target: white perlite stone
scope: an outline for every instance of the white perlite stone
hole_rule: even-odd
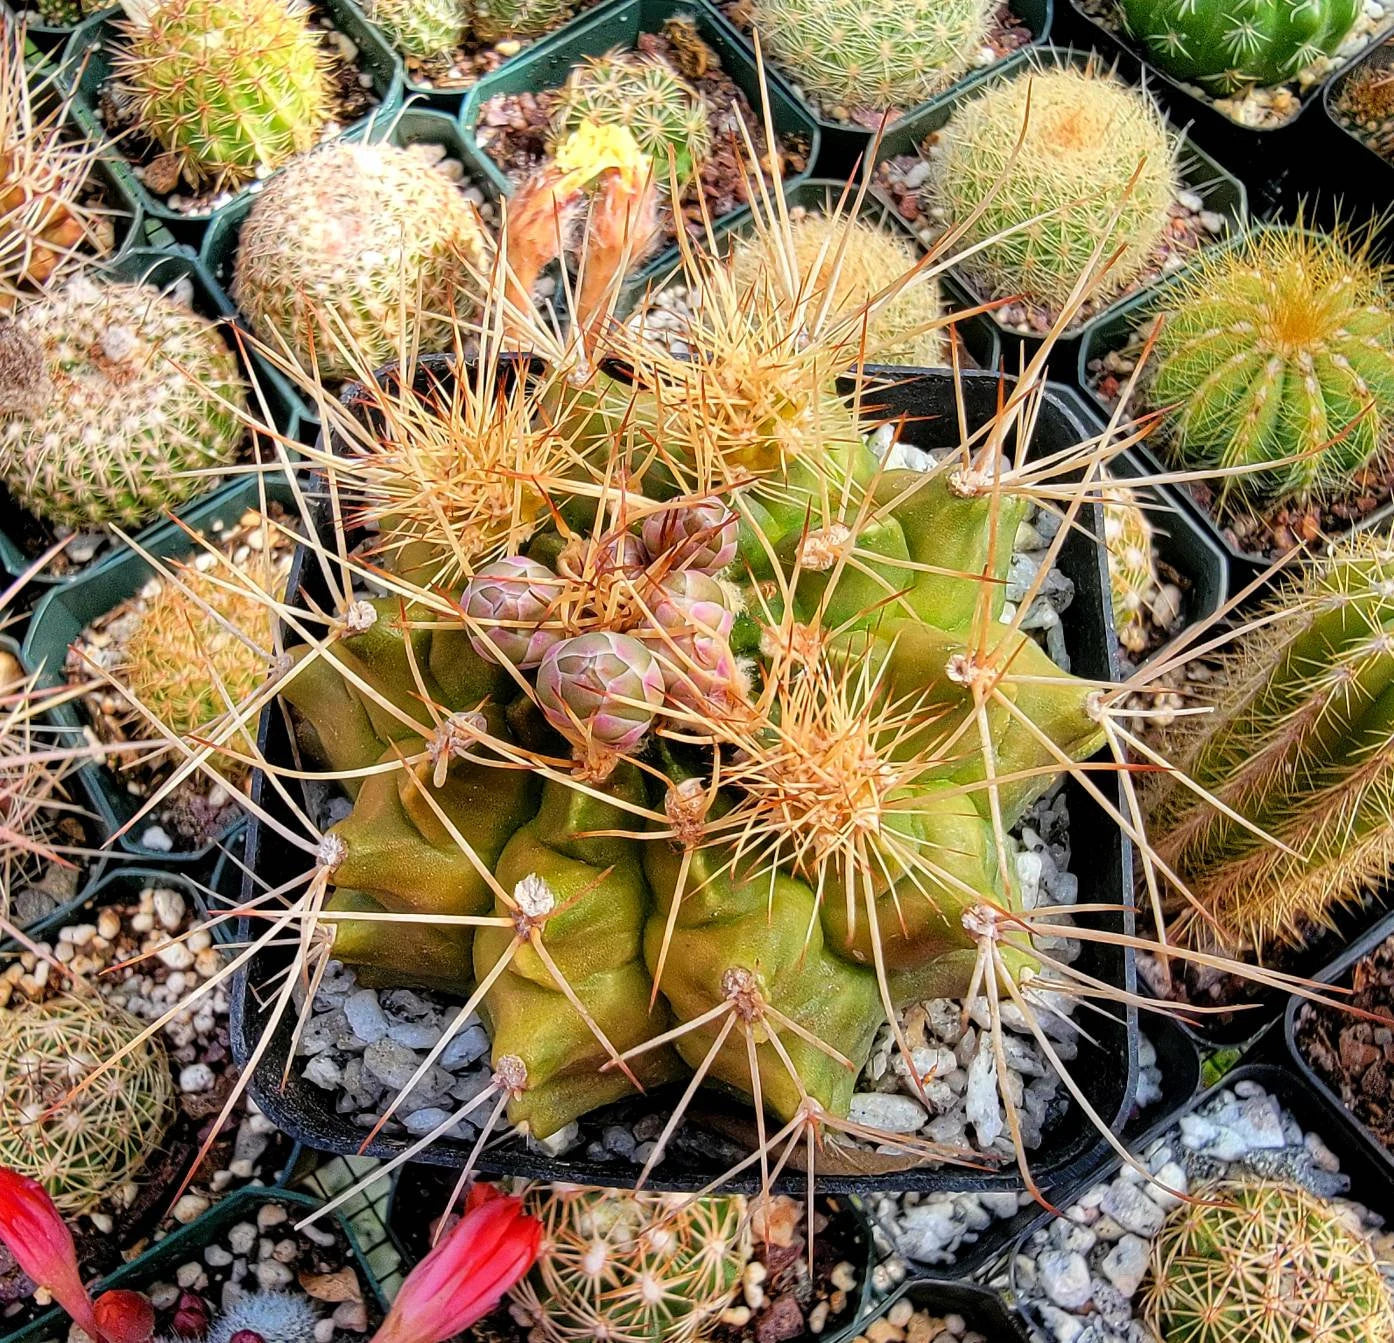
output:
[[[1004,1123],[999,1101],[997,1068],[989,1039],[985,1036],[980,1039],[978,1052],[969,1066],[966,1096],[966,1120],[975,1126],[979,1145],[984,1148],[990,1148],[1002,1131]]]
[[[1041,1254],[1038,1263],[1042,1288],[1054,1304],[1066,1310],[1077,1310],[1086,1304],[1091,1294],[1091,1277],[1088,1264],[1083,1255],[1074,1252],[1049,1250]]]
[[[1100,1266],[1103,1273],[1124,1296],[1130,1298],[1137,1290],[1147,1270],[1149,1254],[1149,1243],[1140,1237],[1128,1233],[1120,1239],[1103,1259]]]
[[[909,1096],[888,1093],[866,1092],[853,1095],[849,1116],[852,1122],[894,1133],[908,1133],[917,1131],[928,1120],[928,1113],[920,1103]]]

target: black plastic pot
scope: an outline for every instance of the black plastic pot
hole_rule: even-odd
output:
[[[1191,1113],[1223,1087],[1246,1081],[1255,1082],[1276,1098],[1283,1108],[1291,1112],[1306,1131],[1317,1131],[1340,1161],[1341,1172],[1351,1178],[1351,1197],[1388,1221],[1394,1213],[1394,1186],[1387,1171],[1356,1141],[1344,1120],[1288,1069],[1268,1062],[1252,1062],[1235,1067],[1217,1085],[1189,1098],[1128,1147],[1138,1153],[1176,1126],[1183,1115]],[[1049,1212],[1038,1215],[1020,1236],[1009,1267],[1011,1284],[1007,1299],[1035,1329],[1042,1330],[1046,1338],[1054,1338],[1028,1300],[1015,1287],[1015,1258],[1033,1232],[1052,1219]],[[1074,1187],[1065,1202],[1056,1205],[1063,1208],[1080,1197],[1093,1185],[1110,1179],[1122,1166],[1116,1159]]]
[[[389,121],[402,102],[402,68],[392,48],[345,0],[316,0],[316,5],[332,18],[335,26],[355,43],[361,68],[370,76],[379,104],[363,121]],[[91,17],[75,28],[64,51],[65,78],[77,80],[76,100],[95,120],[104,87],[112,73],[111,47],[119,41],[116,23],[123,17],[118,9]],[[189,243],[196,247],[212,211],[177,211],[133,177],[136,192],[148,218],[165,226],[177,241]],[[113,152],[125,158],[119,140],[113,140]],[[258,189],[255,182],[239,191],[239,195]]]
[[[987,78],[1008,72],[1023,60],[1023,53],[1047,41],[1051,34],[1055,0],[1012,0],[1011,11],[1032,32],[1029,46],[1012,53],[988,66],[970,70],[940,93],[910,109],[886,125],[883,134],[914,144],[938,126],[933,115],[938,108],[958,95],[975,87]],[[874,146],[875,131],[821,117],[797,93],[798,76],[778,64],[765,50],[767,67],[782,77],[795,97],[817,123],[821,133],[821,149],[813,168],[820,176],[845,180],[867,161]],[[748,45],[753,42],[751,24],[739,24],[738,30]]]
[[[401,1138],[380,1135],[370,1142],[349,1117],[336,1114],[323,1093],[288,1066],[292,1024],[283,1020],[258,1064],[251,1085],[258,1104],[277,1124],[313,1149],[385,1157],[400,1154],[408,1144]],[[965,372],[957,389],[951,374],[888,369],[871,370],[888,383],[863,395],[868,412],[906,419],[905,437],[923,448],[958,444],[959,396],[971,431],[994,414],[1002,385],[997,375]],[[1087,507],[1060,555],[1060,566],[1075,584],[1076,599],[1065,635],[1075,672],[1107,680],[1115,669],[1105,558],[1094,537],[1101,533],[1097,507]],[[1131,927],[1131,857],[1124,835],[1073,782],[1069,793],[1081,902],[1116,907],[1101,923],[1116,931]],[[1108,1122],[1121,1122],[1131,1105],[1136,1073],[1135,1012],[1129,1006],[1091,1018],[1088,1030],[1096,1046],[1083,1045],[1088,1062],[1077,1074],[1091,1102]],[[606,1185],[633,1180],[638,1168],[574,1154],[553,1158],[513,1137],[487,1146],[478,1165],[486,1173]],[[875,1176],[819,1175],[818,1186],[824,1193],[910,1189],[1019,1189],[1022,1181],[1015,1171],[916,1169]],[[233,1048],[239,1061],[247,1059],[269,1028],[269,1007],[255,988],[273,979],[284,963],[283,951],[264,951],[237,981],[232,1022]],[[698,1189],[733,1164],[720,1153],[733,1145],[703,1130],[692,1142],[675,1139],[652,1187]],[[1056,1126],[1032,1159],[1038,1178],[1053,1184],[1096,1159],[1101,1140],[1083,1117],[1073,1113]],[[306,870],[306,856],[254,817],[249,827],[244,898],[286,882],[287,874]],[[1088,432],[1070,407],[1047,394],[1037,425],[1032,451],[1048,454],[1080,441]],[[1111,984],[1131,988],[1135,980],[1131,953],[1103,943],[1086,943],[1079,967]],[[290,760],[288,725],[280,705],[270,705],[260,724],[260,749],[265,759]],[[653,1112],[665,1099],[660,1092],[597,1113],[596,1126]],[[458,1169],[468,1156],[469,1145],[454,1140],[434,1143],[418,1159]],[[316,564],[302,564],[290,581],[309,600],[328,604]],[[258,772],[252,794],[273,817],[294,829],[297,823]],[[803,1189],[803,1175],[788,1171],[781,1183],[792,1190]],[[749,1171],[732,1187],[757,1188],[759,1173]],[[426,364],[435,379],[450,365],[441,357]]]
[[[1301,109],[1295,118],[1284,126],[1267,129],[1244,127],[1216,108],[1213,98],[1197,88],[1176,80],[1151,63],[1144,51],[1131,38],[1084,12],[1079,0],[1070,0],[1057,11],[1056,29],[1060,39],[1093,46],[1114,59],[1121,74],[1134,83],[1145,79],[1178,125],[1187,125],[1194,141],[1232,169],[1250,190],[1255,216],[1271,220],[1292,209],[1301,198],[1318,192],[1332,205],[1338,197],[1348,197],[1348,179],[1331,174],[1333,153],[1340,154],[1339,138],[1318,108],[1324,90],[1346,65],[1300,95]]]
[[[1284,1038],[1288,1054],[1293,1064],[1314,1092],[1345,1117],[1348,1127],[1381,1165],[1387,1178],[1394,1178],[1394,1153],[1347,1105],[1325,1076],[1315,1068],[1300,1047],[1296,1037],[1298,1021],[1307,1005],[1298,995],[1290,997],[1284,1018]],[[1394,935],[1394,913],[1386,913],[1382,918],[1336,957],[1334,961],[1314,977],[1320,984],[1349,988],[1355,966]],[[1377,907],[1387,910],[1389,891]]]
[[[1042,46],[1013,62],[994,67],[979,80],[956,89],[944,97],[911,128],[901,128],[883,138],[877,162],[903,155],[916,154],[925,138],[948,124],[957,108],[997,80],[1025,78],[1031,66],[1089,68],[1098,62],[1093,54],[1055,45]],[[1204,208],[1227,218],[1231,237],[1244,233],[1248,223],[1248,199],[1244,184],[1194,142],[1187,142],[1177,164],[1182,185],[1201,199]],[[1132,300],[1126,297],[1117,299],[1086,322],[1082,319],[1064,330],[1053,346],[1052,368],[1062,373],[1071,366],[1089,323],[1100,322]],[[1011,367],[1017,367],[1016,351],[1028,358],[1043,344],[1043,337],[1006,325],[994,314],[989,314],[998,326]],[[954,273],[976,304],[989,300],[970,276],[956,269]],[[1185,123],[1173,117],[1172,126],[1179,131]]]
[[[300,1218],[322,1206],[317,1200],[285,1189],[247,1189],[228,1197],[191,1224],[183,1226],[93,1287],[93,1294],[112,1288],[146,1291],[156,1283],[173,1281],[178,1266],[190,1260],[202,1260],[202,1250],[239,1221],[256,1221],[257,1210],[269,1203],[285,1208],[292,1217]],[[329,1215],[328,1224],[344,1241],[370,1311],[386,1312],[387,1306],[377,1279],[360,1249],[351,1227],[335,1213]],[[68,1338],[69,1320],[61,1310],[52,1309],[24,1328],[0,1337],[0,1343],[59,1343]]]
[[[1002,346],[996,323],[986,314],[974,313],[954,322],[952,330],[966,359],[965,366],[994,371],[1002,366]],[[819,213],[834,211],[848,189],[846,182],[818,178],[805,180],[784,189],[784,199],[790,210],[801,209]],[[906,237],[919,251],[923,250],[918,238],[895,211],[867,192],[858,213],[861,218]],[[622,294],[618,306],[622,314],[630,313],[646,292],[655,292],[682,278],[680,265],[661,275],[629,283]],[[945,308],[951,313],[973,308],[975,302],[954,276],[946,273],[937,279]],[[748,215],[713,228],[713,242],[718,244],[747,232],[752,225]],[[849,194],[843,210],[844,218],[855,196]]]
[[[597,57],[612,51],[633,49],[640,34],[658,32],[670,17],[692,19],[701,38],[714,50],[725,72],[742,91],[760,120],[767,95],[775,136],[802,135],[809,139],[808,164],[811,168],[820,153],[820,127],[779,78],[766,68],[763,87],[754,57],[735,28],[706,0],[610,0],[546,37],[473,86],[458,119],[472,158],[500,196],[511,196],[515,185],[480,144],[475,133],[486,102],[499,95],[543,92],[562,85],[573,66],[586,57]],[[640,281],[670,270],[680,255],[673,243],[635,273]],[[743,208],[712,222],[732,225],[749,212]],[[810,175],[809,170],[785,180],[787,186],[796,185]]]
[[[37,673],[40,685],[53,686],[66,684],[65,663],[69,646],[90,623],[139,591],[155,571],[138,553],[128,550],[117,553],[76,580],[52,589],[37,607],[23,648],[23,661]],[[248,508],[260,506],[259,477],[246,477],[178,515],[189,528],[206,534],[237,521]],[[134,816],[139,805],[122,784],[118,772],[96,763],[83,766],[78,774],[108,834],[116,832]],[[165,852],[142,845],[139,825],[123,833],[116,842],[125,853],[162,865],[203,863],[240,825],[240,821],[217,839],[195,850]],[[144,549],[158,558],[184,558],[197,549],[177,522],[171,521],[145,534]],[[52,710],[54,721],[79,730],[84,722],[80,706],[70,702]],[[292,506],[290,488],[274,476],[265,482],[268,499]]]
[[[969,1282],[933,1277],[911,1279],[884,1301],[864,1324],[862,1333],[876,1321],[885,1317],[898,1302],[906,1299],[918,1310],[924,1310],[935,1316],[957,1315],[963,1318],[970,1333],[975,1331],[991,1343],[1032,1343],[1021,1322],[997,1291]]]
[[[476,160],[477,150],[466,143],[456,119],[439,111],[412,107],[397,111],[392,117],[371,118],[350,130],[344,138],[372,142],[385,141],[400,147],[421,143],[442,145],[451,157],[462,161],[475,183],[491,197],[494,192],[493,180],[481,170]],[[200,261],[221,286],[231,286],[240,231],[256,200],[256,193],[246,191],[211,215],[200,248]],[[286,391],[296,407],[302,423],[309,428],[318,425],[318,411],[313,402],[286,382]]]
[[[237,317],[226,294],[190,251],[136,247],[104,267],[98,274],[116,281],[148,284],[163,290],[186,280],[191,285],[193,310],[212,321],[233,324]],[[262,397],[276,431],[288,440],[298,440],[303,431],[300,405],[283,377],[230,332],[226,335],[250,386],[249,409],[260,415]],[[52,536],[37,520],[16,505],[5,490],[0,487],[0,568],[14,577],[20,575],[51,542]],[[78,579],[119,550],[114,540],[88,563],[63,574],[41,573],[31,580],[36,585],[60,586]],[[206,500],[237,488],[236,482],[211,488],[175,510],[182,515]],[[157,520],[134,534],[141,546],[166,523]]]

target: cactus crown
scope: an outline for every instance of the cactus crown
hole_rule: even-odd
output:
[[[320,1317],[314,1305],[306,1296],[290,1292],[260,1290],[247,1293],[211,1322],[204,1343],[228,1343],[239,1334],[249,1331],[264,1343],[315,1343],[315,1331]]]
[[[1339,94],[1335,101],[1336,109],[1347,114],[1363,127],[1378,129],[1394,117],[1394,71],[1387,60],[1372,59],[1365,60],[1341,82]]]
[[[463,40],[470,21],[469,9],[464,0],[372,0],[365,8],[366,15],[381,27],[399,50],[408,55],[424,59],[449,55]]]
[[[494,42],[507,37],[535,37],[552,30],[569,18],[576,8],[572,0],[473,0],[471,11],[471,28],[479,41]]]
[[[765,50],[804,90],[844,108],[909,109],[927,100],[967,70],[985,39],[994,6],[987,0],[814,0],[756,0],[751,15]]]
[[[1165,232],[1175,195],[1175,143],[1159,110],[1148,94],[1094,68],[1036,68],[992,82],[987,89],[959,106],[940,136],[940,155],[933,168],[933,193],[951,221],[968,224],[960,245],[986,244],[981,252],[960,264],[990,296],[1019,294],[1059,307],[1082,277],[1118,249],[1119,256],[1098,284],[1103,293],[1123,287],[1141,272]]]
[[[1343,1215],[1299,1186],[1267,1181],[1225,1181],[1201,1188],[1171,1213],[1153,1245],[1150,1275],[1145,1291],[1145,1316],[1159,1338],[1197,1343],[1289,1343],[1390,1343],[1394,1338],[1394,1310],[1375,1250],[1351,1213]]]
[[[700,168],[711,151],[711,133],[705,104],[690,85],[663,62],[628,53],[614,53],[600,58],[588,58],[574,69],[561,89],[552,119],[553,140],[557,145],[576,132],[585,122],[622,126],[632,133],[641,150],[652,158],[659,184],[667,186],[671,164],[679,183],[686,183]]]
[[[193,187],[232,188],[314,146],[333,113],[327,62],[311,29],[302,0],[126,0],[133,17],[119,24],[122,40],[113,57],[113,74],[133,98],[138,126],[177,160],[182,175]]]
[[[73,1214],[88,1211],[122,1184],[134,1178],[161,1141],[170,1118],[173,1087],[165,1051],[155,1037],[136,1044],[145,1027],[135,1017],[96,999],[66,995],[10,1007],[0,1017],[0,1162],[37,1180],[47,1189],[59,1209]],[[102,1074],[88,1085],[80,1086],[99,1065],[105,1065]]]
[[[586,1338],[612,1343],[690,1343],[707,1335],[739,1286],[752,1249],[744,1198],[649,1194],[559,1185],[531,1187],[524,1196],[525,1208],[544,1223],[543,1247],[534,1271],[514,1289],[514,1300],[536,1321],[549,1343],[577,1343]]]
[[[1148,395],[1154,405],[1175,407],[1168,421],[1168,451],[1184,466],[1205,470],[1249,468],[1218,485],[1222,508],[1238,502],[1323,501],[1351,492],[1360,468],[1387,446],[1394,429],[1394,311],[1385,270],[1340,236],[1269,227],[1248,236],[1234,247],[1203,256],[1166,297]]]

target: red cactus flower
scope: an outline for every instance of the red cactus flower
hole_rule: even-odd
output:
[[[94,1312],[101,1339],[106,1343],[148,1343],[155,1331],[155,1316],[153,1306],[147,1297],[136,1291],[113,1289],[102,1293],[95,1302]]]
[[[102,1338],[91,1299],[81,1279],[73,1238],[48,1193],[34,1180],[0,1165],[0,1237],[23,1272],[38,1285],[47,1289],[56,1301],[92,1339]]]
[[[504,1196],[491,1186],[479,1185],[471,1191],[464,1216],[406,1278],[373,1343],[441,1343],[473,1325],[497,1306],[508,1289],[528,1272],[538,1255],[543,1227],[537,1219],[523,1213],[520,1199]]]

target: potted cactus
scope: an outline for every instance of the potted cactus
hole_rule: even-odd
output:
[[[1346,165],[1342,165],[1341,178],[1350,184],[1350,194],[1370,203],[1377,211],[1388,196],[1390,182],[1394,179],[1394,107],[1388,98],[1394,83],[1389,76],[1394,47],[1388,38],[1328,81],[1323,92],[1324,114],[1342,134],[1337,142],[1349,148]]]

